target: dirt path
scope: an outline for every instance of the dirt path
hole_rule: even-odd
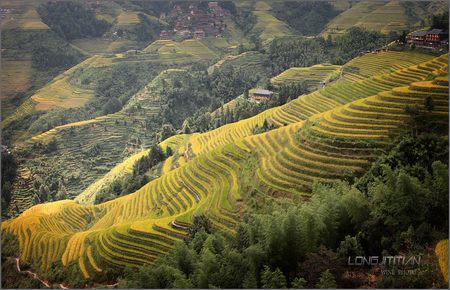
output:
[[[27,271],[22,271],[20,268],[20,263],[19,258],[15,258],[16,262],[16,265],[17,271],[23,273],[27,273],[31,275],[34,279],[38,280],[44,285],[49,288],[51,288],[47,281],[45,281],[39,278],[39,277],[36,273],[26,270]],[[69,289],[67,288],[62,288],[65,289]]]
[[[44,285],[49,288],[51,288],[47,281],[40,279],[38,275],[36,273],[26,270],[25,271],[21,270],[20,266],[20,262],[19,258],[15,258],[16,262],[16,267],[18,272],[23,273],[27,273],[33,277],[34,279],[38,280]],[[70,288],[66,286],[62,283],[58,284],[58,286],[62,289],[70,289]],[[114,283],[116,284],[105,285],[106,287],[111,288],[117,287],[119,283]]]

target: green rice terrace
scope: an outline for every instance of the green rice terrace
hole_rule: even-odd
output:
[[[392,0],[278,1],[77,1],[19,1],[4,1],[1,6],[2,50],[1,98],[2,104],[2,288],[368,288],[448,288],[448,132],[448,36],[443,27],[448,24],[448,3]],[[390,276],[382,273],[397,270],[397,265],[350,267],[350,258],[372,254],[422,256],[425,265],[417,265],[417,275]],[[437,30],[434,44],[413,45],[409,33],[421,29]]]
[[[233,232],[242,206],[243,197],[239,186],[243,181],[240,176],[244,162],[252,158],[257,160],[254,169],[258,188],[267,195],[300,195],[307,197],[314,180],[326,182],[344,178],[348,175],[362,173],[386,145],[389,136],[404,130],[402,124],[406,117],[403,107],[412,103],[421,104],[430,91],[436,104],[434,114],[444,121],[448,118],[448,83],[446,79],[448,56],[433,58],[423,55],[410,56],[407,61],[401,61],[386,68],[387,74],[359,75],[361,81],[343,78],[328,86],[280,107],[269,110],[250,119],[230,124],[207,133],[187,136],[178,146],[192,149],[191,157],[181,166],[170,170],[132,194],[98,205],[81,204],[68,200],[34,206],[23,213],[17,218],[3,223],[3,229],[18,235],[21,249],[21,259],[35,263],[44,272],[53,261],[62,260],[63,265],[74,262],[78,265],[80,273],[86,278],[108,267],[123,267],[127,265],[139,265],[147,261],[152,261],[171,250],[175,242],[186,235],[185,230],[194,215],[204,213],[211,219],[213,226],[221,230]],[[119,131],[108,131],[108,125],[123,119],[124,111],[116,115],[104,117],[87,126],[73,124],[74,130],[85,130],[85,136],[94,136],[114,139]],[[268,121],[280,127],[265,133],[252,136],[250,128]],[[64,136],[65,128],[57,128],[34,138],[46,138],[52,134]],[[76,143],[73,149],[60,148],[62,152],[78,148]],[[361,70],[367,73],[371,69],[361,66]],[[93,175],[89,180],[93,180],[100,175]],[[384,52],[378,59],[384,60]],[[88,147],[90,143],[80,142]]]

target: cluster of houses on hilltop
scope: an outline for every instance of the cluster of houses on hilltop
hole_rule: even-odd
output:
[[[163,39],[169,39],[174,35],[176,35],[187,38],[195,38],[199,39],[211,36],[216,37],[220,36],[224,29],[225,25],[223,19],[226,16],[230,14],[230,12],[220,6],[218,2],[208,2],[207,7],[200,7],[199,3],[193,3],[189,5],[187,9],[183,9],[181,5],[175,5],[171,11],[167,13],[164,12],[160,14],[160,19],[172,24],[173,24],[173,31],[165,30],[161,31],[160,36]]]
[[[448,31],[441,29],[434,29],[430,30],[424,30],[418,31],[411,33],[407,36],[407,44],[411,46],[421,47],[428,48],[436,48],[448,46],[449,42],[448,43],[449,35]]]

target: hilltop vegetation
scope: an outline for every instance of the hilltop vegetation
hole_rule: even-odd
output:
[[[394,39],[376,32],[355,27],[348,30],[348,32],[337,38],[335,42],[321,38],[292,38],[278,39],[272,42],[268,49],[268,54],[270,61],[267,65],[270,66],[273,72],[278,73],[291,67],[305,67],[320,63],[324,63],[343,64],[351,59],[368,50],[371,50],[384,45]]]
[[[57,257],[62,257],[63,265],[79,268],[84,277],[99,281],[104,273],[99,270],[114,264],[118,271],[126,266],[140,266],[170,251],[176,241],[186,236],[185,230],[194,216],[203,213],[210,219],[212,228],[234,235],[239,218],[240,202],[260,210],[268,200],[276,200],[281,196],[296,201],[313,199],[314,185],[317,181],[329,184],[339,179],[346,179],[352,182],[354,177],[365,171],[370,163],[389,143],[387,138],[392,134],[397,135],[403,130],[400,121],[409,118],[404,108],[413,98],[418,105],[424,102],[424,90],[432,87],[435,106],[431,112],[440,122],[447,118],[448,101],[446,95],[448,83],[444,77],[429,81],[419,81],[446,71],[447,56],[408,67],[407,61],[403,62],[404,69],[366,79],[362,82],[352,82],[344,79],[319,91],[336,92],[341,85],[344,90],[354,91],[358,86],[364,87],[359,96],[343,93],[339,98],[335,95],[322,99],[335,100],[329,111],[316,105],[311,105],[324,113],[307,115],[308,122],[301,122],[302,106],[299,101],[309,100],[303,96],[280,108],[269,110],[253,118],[225,126],[203,134],[195,134],[185,140],[181,147],[174,147],[174,152],[186,152],[184,164],[169,171],[132,194],[95,206],[81,206],[69,201],[65,201],[35,206],[14,220],[4,223],[4,228],[19,233],[19,240],[23,240],[20,228],[25,226],[24,221],[43,211],[49,212],[42,219],[49,223],[68,214],[75,218],[71,223],[77,234],[71,234],[69,240],[54,240],[53,235],[58,235],[58,231],[49,229],[48,236],[39,237],[32,232],[31,236],[34,241],[58,243],[59,253]],[[278,128],[262,134],[252,136],[251,128],[289,107],[298,120],[291,120],[292,125]],[[443,192],[429,189],[423,191],[418,189],[416,197],[422,196],[425,200],[430,200],[425,192]],[[397,250],[402,247],[400,241],[393,239],[387,249]],[[341,238],[332,239],[326,235],[329,248],[334,249]],[[48,269],[54,260],[47,258],[39,263],[43,269]],[[402,180],[406,178],[399,170],[392,178]],[[429,186],[414,180],[414,189]],[[409,226],[409,216],[405,215],[400,224]],[[387,216],[397,216],[402,212],[386,212]],[[386,193],[398,192],[401,188],[394,187]],[[261,281],[270,276],[268,272],[261,276]],[[289,267],[278,265],[282,273]],[[413,222],[422,223],[422,219],[418,217]],[[435,172],[442,166],[434,164]],[[335,121],[330,113],[340,117]],[[307,278],[308,283],[315,283],[313,279]],[[92,217],[87,219],[81,218],[87,214]],[[405,212],[410,211],[406,202]],[[406,84],[410,84],[409,88],[401,88]],[[305,207],[314,205],[310,201]],[[391,92],[383,95],[382,90]],[[338,102],[348,103],[342,106]]]
[[[275,16],[289,24],[289,26],[293,28],[302,35],[316,35],[320,33],[325,25],[332,19],[338,15],[339,13],[331,3],[321,3],[293,1],[282,1],[274,3],[274,10]]]
[[[9,219],[2,222],[2,287],[41,287],[36,279],[23,279],[15,270],[15,259],[54,287],[109,287],[116,284],[124,288],[303,288],[446,287],[445,249],[448,243],[448,53],[396,46],[397,32],[429,24],[424,20],[438,4],[404,5],[398,1],[373,3],[369,1],[320,3],[257,1],[219,2],[231,14],[215,20],[224,30],[216,37],[169,37],[162,30],[172,31],[174,23],[165,18],[177,3],[197,14],[188,2],[122,1],[32,2],[6,16],[3,55],[8,58],[6,79],[13,80],[24,65],[27,76],[12,83],[7,99],[7,116],[1,121],[2,137],[8,147],[2,147],[2,217]],[[392,277],[347,265],[347,258],[359,255],[422,255],[424,263],[414,276]],[[429,18],[434,28],[445,24],[445,14]],[[266,100],[253,95],[257,88],[273,91]],[[206,1],[199,6],[213,15]],[[382,269],[392,271],[398,268],[387,265]]]
[[[5,73],[1,75],[8,84],[2,82],[2,113],[5,118],[9,116],[13,113],[15,108],[23,102],[38,89],[42,87],[55,76],[71,66],[78,63],[84,59],[85,55],[71,46],[49,29],[35,30],[23,30],[11,29],[2,31],[2,60]],[[20,69],[15,70],[18,65]]]
[[[351,27],[359,27],[377,31],[385,34],[394,33],[399,34],[403,31],[410,31],[426,25],[432,15],[438,12],[445,11],[448,4],[443,1],[423,2],[385,1],[376,1],[365,0],[352,3],[351,7],[340,14],[329,22],[321,34],[326,37],[330,36],[334,38],[342,34]]]
[[[42,20],[54,31],[59,35],[68,40],[84,37],[96,37],[100,36],[108,30],[110,26],[105,20],[98,20],[95,16],[94,12],[85,8],[80,3],[69,1],[62,2],[47,2],[39,6],[37,10]]]

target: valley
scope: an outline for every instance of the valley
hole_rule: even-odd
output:
[[[439,25],[440,14],[448,4],[389,1],[327,1],[327,12],[319,4],[260,1],[241,0],[198,4],[133,1],[50,3],[42,0],[27,4],[5,0],[2,24],[2,109],[2,185],[2,261],[15,269],[1,268],[7,278],[1,287],[31,287],[35,281],[12,282],[15,276],[34,272],[50,288],[83,288],[106,287],[131,288],[345,288],[446,287],[448,232],[448,125],[448,43],[433,49],[411,47],[402,42],[402,33]],[[409,255],[416,252],[424,256],[423,279],[393,279],[376,273],[374,280],[347,278],[367,271],[343,265],[344,258],[365,253]],[[185,17],[215,17],[220,14],[212,35],[178,31]],[[316,32],[309,35],[286,10],[293,7],[302,11],[298,18],[309,19]],[[174,20],[167,19],[179,5],[191,12]],[[76,29],[67,29],[67,23],[75,23],[77,12],[83,17]],[[267,98],[255,98],[257,91],[269,91]],[[64,10],[68,17],[63,21],[54,15]],[[307,263],[318,263],[317,270]],[[54,43],[59,52],[50,48]]]

